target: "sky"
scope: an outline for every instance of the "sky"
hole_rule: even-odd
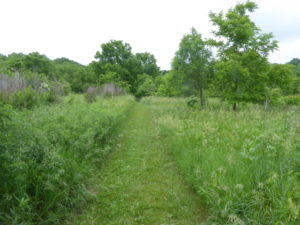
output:
[[[27,54],[31,52],[38,52],[46,55],[51,59],[66,57],[83,64],[87,64],[94,60],[95,53],[100,50],[101,44],[107,42],[112,39],[117,40],[123,40],[131,45],[133,53],[142,52],[149,52],[154,54],[161,69],[170,69],[170,64],[184,34],[188,33],[193,26],[206,38],[212,37],[211,31],[215,29],[209,20],[208,15],[210,11],[215,12],[225,11],[239,2],[235,0],[211,0],[207,1],[193,0],[0,0],[0,53],[5,55],[15,52],[21,52]],[[300,58],[300,0],[255,0],[259,7],[251,16],[252,20],[265,32],[272,32],[275,39],[279,41],[279,50],[270,55],[269,60],[273,63],[285,63],[296,57]]]

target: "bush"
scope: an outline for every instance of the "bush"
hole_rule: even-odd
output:
[[[93,197],[87,186],[91,177],[104,160],[110,150],[109,145],[116,127],[123,118],[133,102],[131,98],[126,97],[121,99],[116,98],[91,104],[81,101],[74,104],[61,104],[39,107],[31,111],[15,112],[8,107],[0,107],[0,180],[5,182],[0,182],[0,224],[24,224],[28,225],[39,224],[60,224],[60,219],[73,208],[84,203]]]
[[[1,102],[0,103],[0,131],[3,132],[4,132],[5,125],[7,120],[9,120],[11,115],[11,108],[7,105],[6,105]],[[0,145],[1,147],[1,143]]]
[[[279,100],[283,105],[288,106],[300,106],[300,95],[293,95],[289,96],[284,96],[279,99]]]
[[[37,92],[34,89],[30,88],[25,88],[24,90],[13,93],[9,98],[9,103],[14,107],[19,109],[24,108],[31,109],[36,105],[39,103],[39,96]]]
[[[186,102],[187,106],[191,108],[199,108],[200,104],[200,102],[198,98],[194,96],[193,96],[189,98],[188,98]]]

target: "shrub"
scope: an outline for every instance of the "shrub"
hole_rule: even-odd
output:
[[[0,102],[0,131],[3,132],[4,132],[4,128],[6,123],[6,121],[10,119],[11,112],[11,108],[7,105],[3,104],[4,103]],[[1,143],[0,145],[1,147]]]
[[[39,98],[38,94],[34,89],[30,88],[25,88],[24,90],[13,93],[9,98],[9,103],[14,107],[19,109],[24,108],[31,109],[36,105],[39,103]]]
[[[290,96],[284,96],[279,99],[280,102],[283,102],[281,103],[287,106],[292,106],[292,105],[296,106],[300,106],[300,95],[292,95]]]
[[[116,127],[134,102],[130,97],[120,99],[111,99],[91,104],[79,101],[74,104],[61,104],[39,107],[29,111],[18,112],[11,110],[8,106],[0,108],[0,180],[6,182],[0,182],[0,224],[24,224],[28,225],[39,224],[61,224],[60,219],[73,208],[84,203],[93,197],[87,186],[96,169],[104,160],[110,149],[109,145]]]
[[[199,108],[200,103],[198,98],[194,96],[193,96],[189,98],[188,98],[186,102],[187,106],[196,109],[194,108]]]

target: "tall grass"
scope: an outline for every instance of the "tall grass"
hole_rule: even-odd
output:
[[[157,105],[156,111],[158,118],[156,122],[161,134],[166,137],[183,174],[199,195],[211,213],[210,222],[214,224],[300,224],[300,137],[300,116],[299,109],[287,110],[276,110],[264,111],[258,107],[246,105],[237,112],[231,112],[225,104],[224,108],[220,103],[214,102],[205,109],[200,111],[187,108],[184,99],[152,99],[153,104]]]
[[[91,104],[86,103],[82,97],[72,97],[61,104],[39,107],[33,110],[15,111],[7,106],[0,106],[0,224],[8,224],[12,225],[22,224],[26,225],[35,224],[59,224],[60,219],[72,208],[89,200],[92,195],[88,188],[89,180],[103,161],[110,150],[110,141],[119,122],[125,118],[127,112],[134,102],[131,97],[123,97],[111,99],[101,99]]]

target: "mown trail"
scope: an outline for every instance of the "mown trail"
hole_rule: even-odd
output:
[[[76,216],[70,224],[124,225],[145,224],[152,225],[161,224],[168,225],[172,224],[193,225],[200,224],[204,216],[200,206],[195,195],[184,182],[168,150],[168,147],[163,138],[159,136],[154,123],[155,118],[151,112],[151,105],[147,105],[142,103],[137,103],[131,113],[125,122],[121,125],[119,136],[114,152],[101,170],[101,177],[99,181],[97,200],[92,206],[87,208],[80,216]]]

